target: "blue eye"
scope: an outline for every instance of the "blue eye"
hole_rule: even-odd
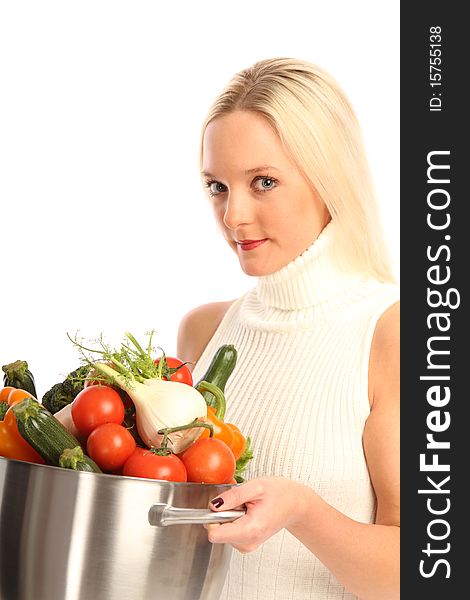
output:
[[[225,185],[220,182],[216,181],[208,181],[205,183],[205,187],[208,188],[210,196],[215,196],[221,193],[223,193],[227,191],[227,189]]]
[[[262,177],[258,177],[253,181],[254,186],[257,191],[261,191],[263,192],[268,191],[276,187],[278,181],[271,177],[264,176]]]

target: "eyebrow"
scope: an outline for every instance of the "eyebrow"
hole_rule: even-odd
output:
[[[268,165],[262,165],[260,166],[245,170],[244,173],[246,175],[252,174],[258,172],[270,170],[279,171],[276,167]],[[207,177],[215,178],[215,176],[209,172],[205,171],[201,171],[201,175]]]

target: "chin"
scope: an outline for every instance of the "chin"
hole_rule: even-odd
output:
[[[274,273],[277,269],[270,267],[266,265],[256,264],[256,261],[253,261],[250,265],[250,261],[244,262],[240,261],[240,265],[243,271],[246,275],[255,277],[259,277],[267,275]]]

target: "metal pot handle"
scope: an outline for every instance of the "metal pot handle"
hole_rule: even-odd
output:
[[[179,508],[164,503],[158,503],[150,507],[148,518],[150,525],[159,527],[171,525],[185,525],[219,523],[231,522],[246,514],[246,510],[233,510],[217,512],[206,509]]]

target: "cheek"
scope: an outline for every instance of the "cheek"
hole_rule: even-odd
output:
[[[215,219],[218,224],[222,222],[223,222],[223,217],[224,213],[219,205],[215,204],[212,200],[211,202],[211,207],[213,215]]]
[[[293,211],[290,206],[286,211],[285,207],[275,215],[272,216],[280,240],[287,251],[296,255],[301,252],[311,244],[316,238],[323,227],[322,220],[322,216],[309,204],[305,203],[299,204]]]

